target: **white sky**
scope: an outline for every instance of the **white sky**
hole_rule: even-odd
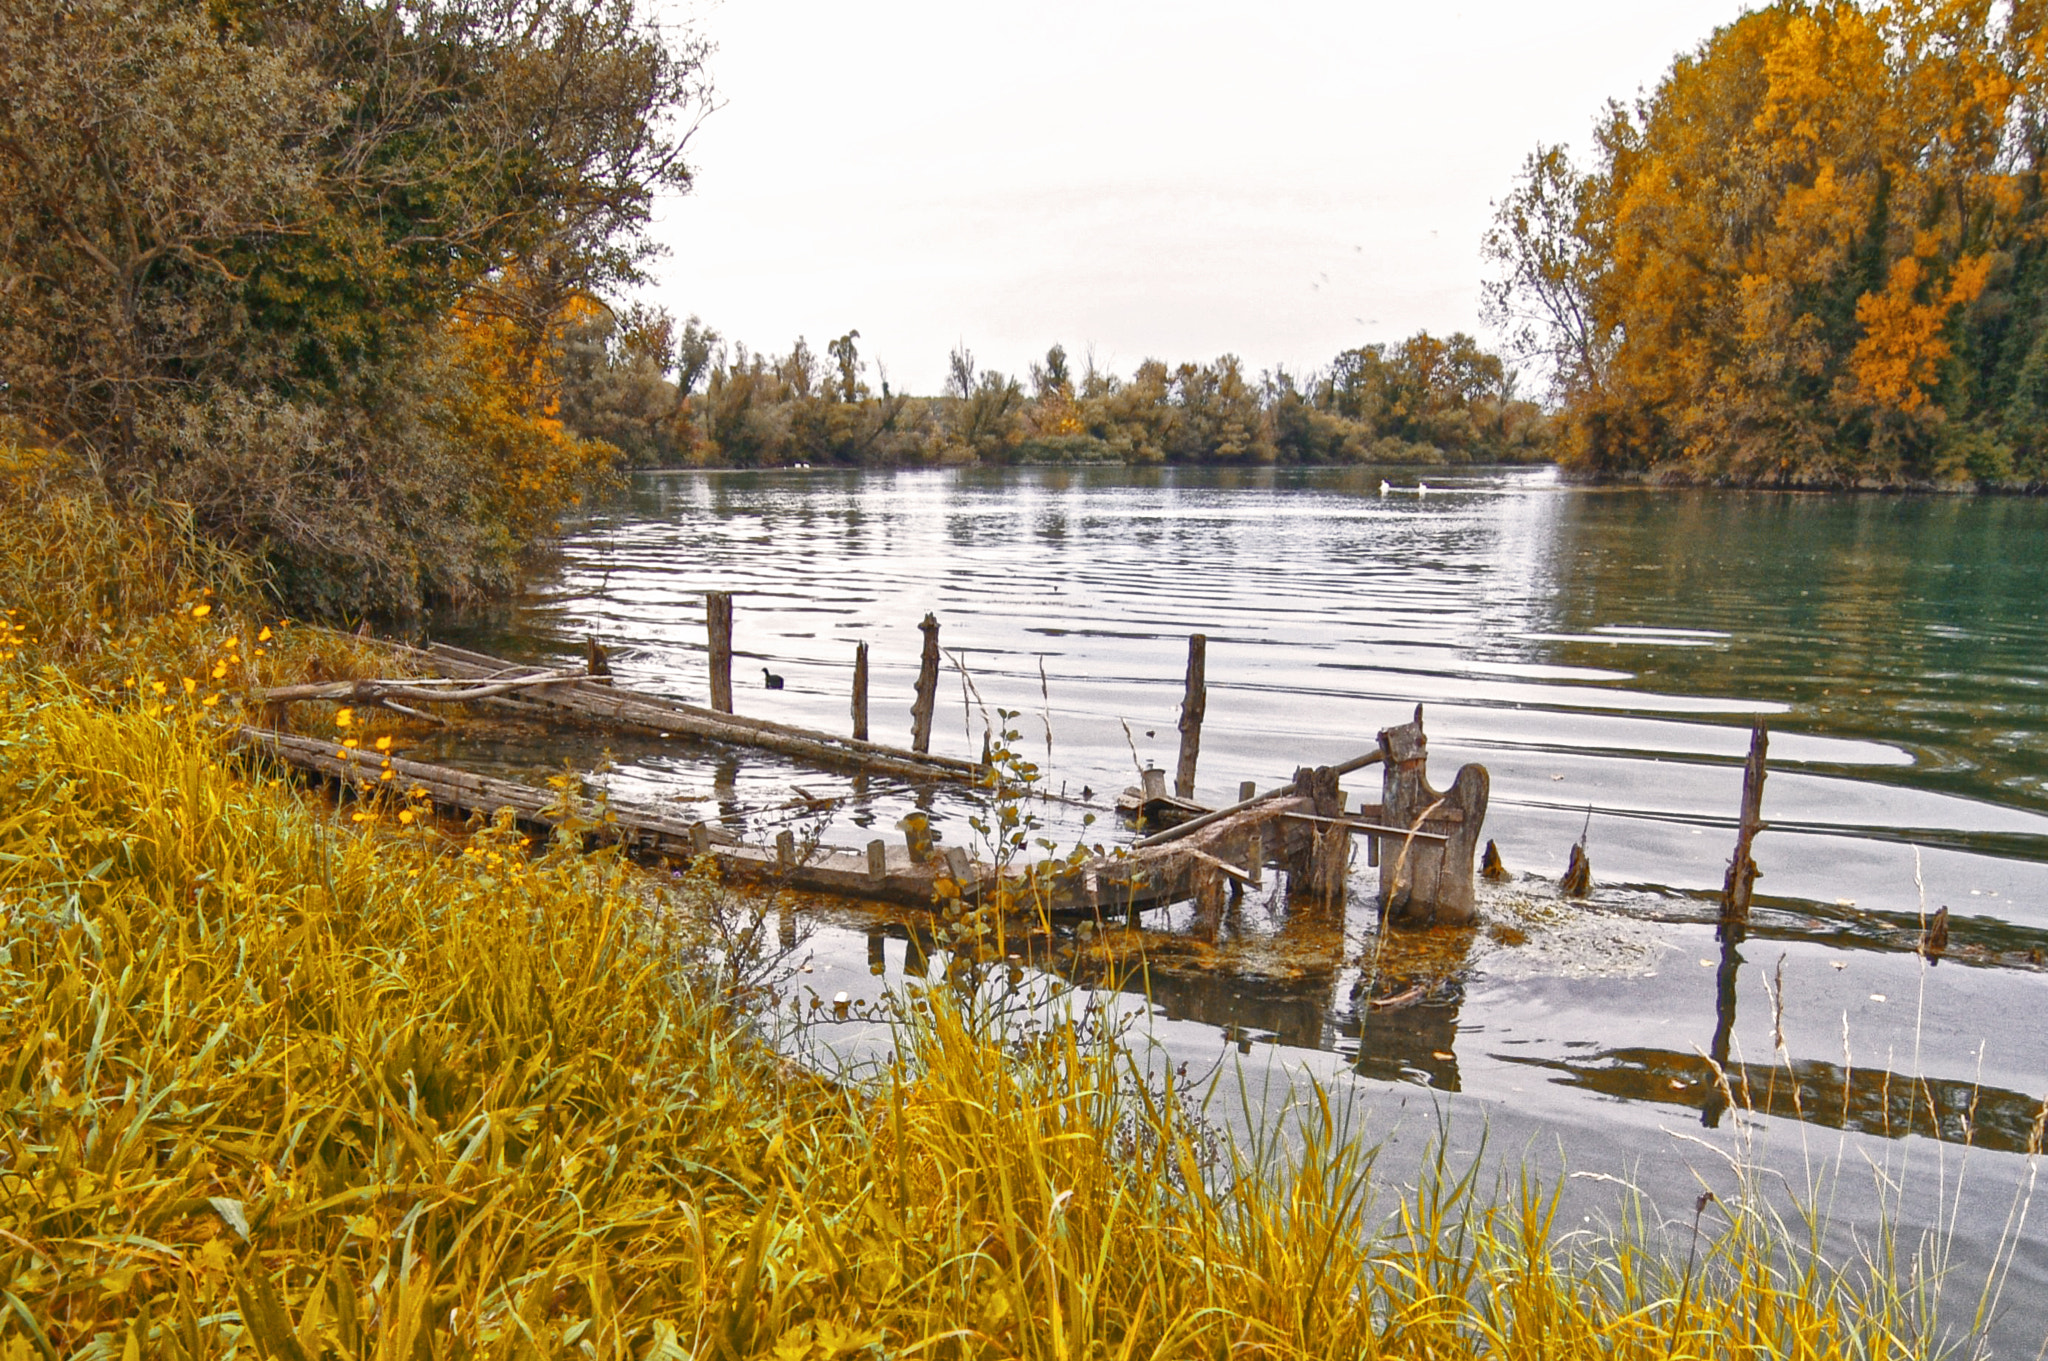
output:
[[[1226,4],[1205,0],[1048,0],[1030,5],[923,0],[710,0],[697,23],[719,47],[711,67],[723,104],[692,141],[696,190],[663,203],[655,237],[669,247],[648,297],[755,347],[781,353],[801,334],[815,347],[855,327],[864,358],[883,361],[897,390],[935,393],[951,346],[964,340],[980,364],[1020,373],[1055,340],[1121,374],[1149,355],[1174,362],[1238,353],[1255,372],[1280,363],[1303,372],[1358,344],[1479,327],[1480,240],[1523,158],[1540,139],[1585,150],[1592,121],[1607,97],[1631,98],[1744,5],[1737,0],[1453,0],[1442,5],[1292,0]]]

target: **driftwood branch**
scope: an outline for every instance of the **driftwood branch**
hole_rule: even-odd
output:
[[[368,679],[275,687],[255,693],[260,703],[273,704],[305,700],[346,701],[368,705],[386,704],[393,699],[435,704],[460,703],[485,699],[523,689],[571,683],[588,678],[581,672],[563,672],[529,676],[518,676],[483,683],[461,678]]]

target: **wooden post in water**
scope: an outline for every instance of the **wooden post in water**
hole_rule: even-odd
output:
[[[868,711],[869,647],[866,642],[857,643],[854,671],[851,708],[852,714],[852,736],[855,740],[864,741],[868,739]]]
[[[1758,717],[1753,725],[1749,754],[1745,766],[1736,846],[1724,882],[1721,913],[1722,921],[1745,929],[1748,923],[1754,882],[1760,873],[1750,853],[1754,837],[1767,826],[1760,817],[1761,801],[1765,778],[1768,741],[1767,724]]]
[[[732,678],[732,605],[730,592],[714,591],[706,594],[706,612],[709,637],[709,656],[711,707],[718,712],[733,713]]]
[[[1442,834],[1447,840],[1439,843],[1385,833],[1379,849],[1381,914],[1393,921],[1413,925],[1470,925],[1476,918],[1473,877],[1474,858],[1488,802],[1491,781],[1486,767],[1471,763],[1460,769],[1450,789],[1439,793],[1426,779],[1427,749],[1420,706],[1413,721],[1379,733],[1384,758],[1382,816],[1385,826]]]
[[[935,705],[939,666],[938,621],[929,612],[919,626],[923,636],[923,646],[912,712],[913,725],[912,748],[917,753],[928,753],[931,728]]]
[[[1285,833],[1290,897],[1298,893],[1305,899],[1330,899],[1342,893],[1344,873],[1338,862],[1336,848],[1341,848],[1344,867],[1348,867],[1349,833],[1345,827],[1307,820],[1291,823]],[[1310,799],[1310,812],[1318,819],[1334,819],[1340,815],[1342,804],[1338,775],[1332,767],[1298,768],[1294,782],[1295,795]]]
[[[1206,651],[1206,635],[1190,634],[1184,696],[1179,724],[1181,739],[1175,782],[1175,796],[1184,800],[1193,799],[1201,730],[1206,707],[1205,659]]]

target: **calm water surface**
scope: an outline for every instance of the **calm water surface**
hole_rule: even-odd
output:
[[[1162,920],[1143,990],[1161,1046],[1184,1061],[1255,1055],[1378,1097],[1429,1087],[1488,1103],[1489,1119],[1622,1156],[1668,1160],[1668,1132],[1830,1139],[1869,1163],[1962,1147],[2022,1167],[2048,1081],[2048,517],[2044,501],[1608,491],[1564,487],[1544,469],[1415,475],[1412,471],[1101,470],[649,475],[571,538],[560,572],[510,614],[442,623],[439,636],[530,656],[601,637],[623,682],[705,701],[704,590],[734,590],[739,710],[844,731],[855,643],[871,644],[873,736],[906,743],[922,615],[936,614],[948,656],[934,748],[976,755],[996,710],[1014,710],[1024,750],[1050,772],[1043,833],[1064,844],[1122,839],[1108,806],[1141,760],[1172,769],[1187,634],[1207,634],[1209,695],[1198,797],[1210,803],[1373,748],[1376,732],[1425,706],[1436,785],[1473,760],[1493,776],[1488,827],[1518,879],[1484,895],[1485,930],[1455,938],[1377,940],[1362,862],[1345,912],[1291,911],[1278,888],[1235,905],[1211,947],[1186,936],[1187,912]],[[964,795],[796,770],[776,760],[616,740],[606,781],[620,797],[663,800],[761,837],[816,816],[787,806],[798,792],[834,800],[822,839],[859,846],[922,801],[952,840],[970,840]],[[869,996],[922,964],[918,925],[817,904],[798,911],[813,988]],[[1712,927],[1753,716],[1772,725],[1757,917],[1748,941],[1724,954]],[[512,733],[492,755],[501,767],[533,771],[593,754],[560,738]],[[1599,887],[1589,904],[1561,904],[1553,880],[1583,832]],[[1946,905],[1952,917],[1950,956],[1931,967],[1915,953],[1922,913]],[[2022,1298],[2048,1295],[2048,1255],[2026,1228]],[[1068,972],[1091,977],[1087,949],[1064,935],[1042,946]],[[1707,1056],[1725,1059],[1746,1114],[1730,1120]],[[1421,1003],[1381,1012],[1366,1003],[1420,986]]]

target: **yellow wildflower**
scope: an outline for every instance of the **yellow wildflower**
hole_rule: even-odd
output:
[[[353,719],[353,708],[344,707],[337,711],[334,719],[336,727],[345,728],[351,726]]]

